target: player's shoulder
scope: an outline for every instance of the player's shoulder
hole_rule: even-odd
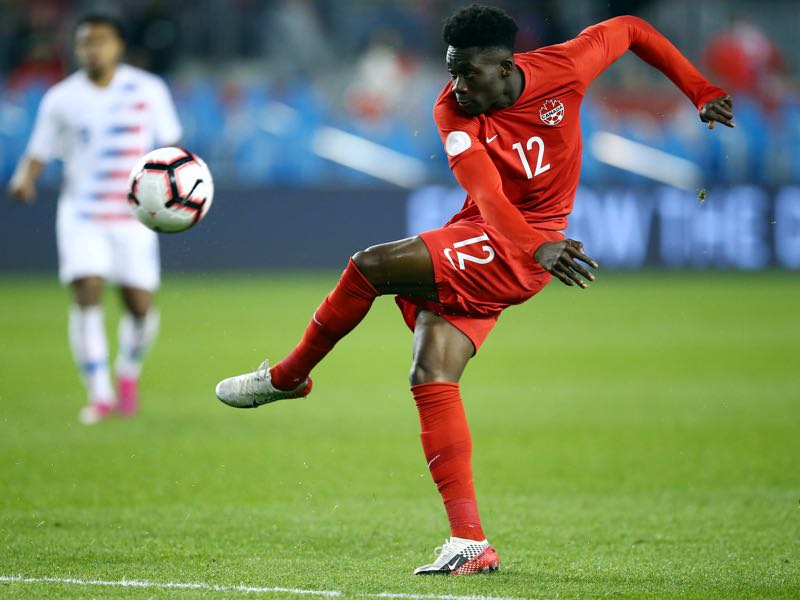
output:
[[[54,85],[47,89],[43,97],[43,101],[58,103],[73,96],[75,94],[80,92],[85,83],[86,76],[82,71],[78,70],[69,75]]]
[[[560,92],[565,88],[574,88],[576,79],[577,67],[574,54],[569,47],[569,42],[565,42],[540,48],[530,52],[515,54],[515,62],[522,68],[532,85],[527,88],[529,93],[536,97]]]
[[[122,77],[122,79],[128,83],[133,83],[147,85],[154,85],[159,86],[164,85],[163,79],[157,75],[146,70],[126,63],[121,63],[118,68]]]
[[[434,115],[444,111],[452,110],[453,104],[456,104],[452,92],[452,84],[449,80],[439,93],[433,107]]]
[[[514,54],[515,63],[522,65],[528,65],[535,68],[570,68],[574,65],[571,53],[570,45],[570,41],[542,47],[532,51]]]

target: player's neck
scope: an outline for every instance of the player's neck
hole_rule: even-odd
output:
[[[522,94],[525,84],[525,77],[520,66],[514,65],[514,68],[507,80],[506,87],[503,94],[493,107],[495,109],[501,109],[510,107],[517,101]]]
[[[114,66],[102,71],[87,71],[87,76],[94,85],[103,88],[107,87],[113,80],[117,67],[115,64]]]

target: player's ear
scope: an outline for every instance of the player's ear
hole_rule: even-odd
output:
[[[509,57],[502,60],[499,65],[499,72],[501,77],[507,77],[511,75],[513,71],[514,64],[513,59]]]

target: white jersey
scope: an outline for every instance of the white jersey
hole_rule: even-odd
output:
[[[105,87],[96,86],[81,69],[48,90],[40,105],[26,155],[43,163],[59,157],[64,163],[64,181],[59,203],[59,212],[67,210],[78,218],[96,221],[116,220],[132,218],[127,202],[127,182],[130,171],[141,156],[154,148],[177,143],[183,133],[169,92],[164,82],[155,75],[122,63],[117,68],[110,84]]]

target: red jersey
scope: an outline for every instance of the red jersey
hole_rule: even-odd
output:
[[[512,106],[471,117],[458,106],[450,82],[444,87],[434,107],[434,118],[445,146],[451,168],[468,193],[464,206],[448,223],[466,222],[489,223],[531,254],[546,240],[534,229],[565,230],[579,179],[582,146],[579,117],[580,105],[591,82],[606,68],[629,49],[670,78],[691,100],[698,109],[711,99],[724,95],[725,91],[710,84],[672,44],[641,18],[627,16],[614,18],[586,29],[577,37],[564,43],[513,56],[524,77],[523,92]],[[522,214],[530,232],[521,227],[513,206]],[[491,165],[476,158],[477,153],[487,155],[497,172],[492,172]],[[484,181],[499,175],[500,182],[488,189]],[[458,167],[463,162],[469,162],[469,174]]]

